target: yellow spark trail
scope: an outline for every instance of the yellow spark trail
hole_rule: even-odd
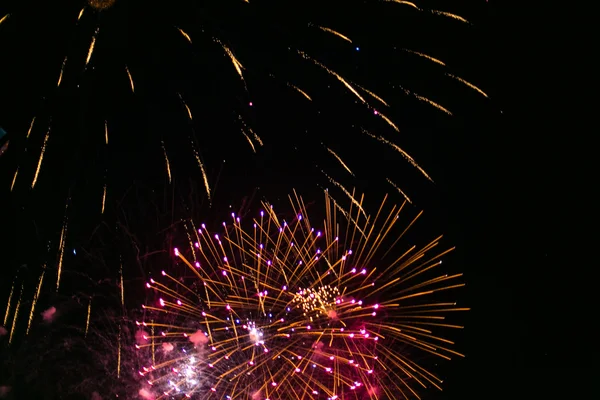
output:
[[[176,27],[176,28],[186,39],[191,45],[192,42],[191,37],[184,31],[180,28]]]
[[[343,168],[353,176],[354,176],[354,174],[350,169],[344,162],[338,154],[333,151],[333,150],[327,147],[326,148],[329,153],[333,155],[343,167]]]
[[[88,332],[89,328],[90,317],[91,313],[91,308],[92,300],[90,297],[87,309],[87,313],[85,330],[84,337],[87,337]]]
[[[395,189],[397,189],[400,194],[411,204],[412,204],[412,202],[408,196],[402,191],[400,187],[388,178],[386,178],[387,182],[391,184]]]
[[[371,137],[383,143],[388,145],[398,152],[412,165],[416,168],[429,180],[433,182],[432,178],[428,175],[425,171],[409,154],[397,145],[381,136],[377,136],[371,133],[364,129],[362,129],[362,132]]]
[[[101,214],[104,214],[105,208],[105,204],[107,192],[107,185],[105,182],[103,189],[102,203],[101,208]]]
[[[24,288],[22,284],[18,300],[16,304],[15,310],[14,314],[11,328],[9,338],[9,344],[13,343],[12,342],[14,332],[16,325],[17,320],[21,304],[21,301]]]
[[[314,26],[321,30],[325,32],[330,33],[350,43],[352,43],[352,40],[346,36],[337,31],[334,30],[326,27],[315,25]]]
[[[403,51],[414,54],[421,57],[425,58],[437,64],[444,66],[446,66],[446,64],[442,61],[438,59],[433,57],[426,54],[411,50],[407,49],[402,49]]]
[[[415,3],[407,1],[399,0],[385,0],[383,1],[409,6],[419,11],[424,12],[429,12],[435,15],[443,16],[465,23],[470,24],[470,22],[464,18],[458,15],[448,12],[437,10],[433,10],[423,9],[417,6]]]
[[[32,122],[31,120],[30,126],[27,133],[26,138],[30,138],[29,137],[32,131],[36,117],[33,117]]]
[[[127,65],[126,64],[125,68],[129,79],[130,85],[132,92],[133,93],[135,93],[135,89],[133,79],[129,69]]]
[[[340,75],[336,72],[330,69],[325,65],[309,56],[309,55],[302,51],[298,50],[298,54],[308,61],[310,61],[324,70],[328,73],[333,76],[337,79],[352,93],[364,104],[368,104],[365,100],[356,90],[353,86]]]
[[[457,76],[447,73],[446,74],[446,75],[460,82],[484,96],[484,97],[489,98],[489,97],[486,93],[476,86],[469,82]]]
[[[50,129],[49,129],[44,139],[42,146],[40,155],[34,177],[31,187],[32,189],[34,188],[38,178],[44,156],[44,154],[46,150],[47,144],[49,137],[50,133]]]
[[[105,125],[104,123],[105,131],[105,143],[107,146],[108,142],[108,131],[107,122],[105,119]]]
[[[298,87],[288,82],[287,81],[287,86],[288,86],[295,90],[306,98],[307,100],[312,101],[312,98],[304,91]]]
[[[8,14],[4,15],[1,19],[0,17],[0,25],[4,22],[9,18],[10,14]]]
[[[67,57],[65,57],[63,61],[59,75],[58,81],[57,83],[57,87],[59,87],[62,81],[64,70],[67,61]]]
[[[161,145],[163,150],[163,152],[165,159],[166,167],[169,183],[171,183],[172,179],[171,175],[171,171],[169,159],[167,155],[166,149],[164,143],[164,141],[161,141]]]
[[[17,167],[16,171],[15,171],[11,185],[10,191],[12,192],[18,175],[19,169],[19,167]]]
[[[14,292],[14,288],[15,286],[14,281],[9,294],[7,306],[4,319],[3,325],[6,326],[10,312],[12,299]]]
[[[78,21],[80,20],[84,13],[85,9],[86,8],[82,8],[78,15],[77,20]]]
[[[179,98],[186,110],[190,121],[193,121],[192,113],[191,110],[187,104],[183,99],[180,93],[178,93]]]
[[[453,113],[441,105],[425,97],[411,91],[400,86],[400,87],[406,94],[414,97],[421,101],[426,103],[434,107],[452,117]]]
[[[99,28],[97,28],[94,33],[89,47],[88,53],[85,64],[86,66],[87,67],[91,59],[95,46],[95,45],[99,31]]]
[[[37,289],[35,293],[33,298],[27,326],[26,335],[29,333],[35,310],[36,305],[39,298],[43,282],[43,280],[45,273],[45,266],[46,268],[45,264],[42,268],[42,272],[39,279]]]
[[[240,61],[236,58],[231,49],[221,42],[219,39],[213,38],[213,40],[221,46],[225,52],[232,62],[236,71],[242,80],[243,81],[244,81],[243,72],[244,68]]]
[[[204,184],[207,194],[209,202],[210,203],[212,203],[211,195],[211,191],[204,165],[197,150],[196,149],[194,144],[192,141],[192,146],[194,153],[195,158],[199,167],[200,168],[203,179]]]
[[[62,273],[62,268],[64,252],[65,247],[68,224],[67,212],[70,199],[67,199],[67,203],[65,207],[65,216],[61,233],[58,250],[59,254],[58,256],[57,271],[56,291],[58,292],[60,284],[60,281]]]

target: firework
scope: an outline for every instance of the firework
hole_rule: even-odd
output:
[[[303,200],[295,194],[290,199],[293,219],[283,220],[268,203],[248,228],[236,215],[217,234],[200,225],[188,250],[173,249],[178,265],[174,271],[163,271],[161,280],[150,280],[146,286],[155,293],[155,300],[144,307],[150,318],[140,322],[139,351],[151,353],[153,362],[138,371],[148,383],[141,389],[145,398],[286,399],[351,399],[412,398],[420,387],[440,387],[441,379],[415,361],[415,352],[424,352],[446,359],[462,355],[451,349],[453,342],[440,336],[438,330],[461,327],[446,319],[449,313],[468,310],[444,299],[444,293],[462,287],[461,274],[450,275],[440,272],[443,256],[453,249],[439,251],[441,236],[421,247],[401,244],[418,217],[399,223],[404,206],[388,205],[385,198],[374,216],[367,216],[362,198],[345,210],[327,195],[325,212],[309,215]],[[310,222],[309,218],[324,218],[322,223]]]
[[[188,126],[168,134],[138,135],[136,145],[156,147],[158,155],[153,161],[169,181],[177,169],[167,155],[176,151],[178,158],[193,160],[196,174],[203,180],[207,197],[211,198],[215,183],[211,173],[216,167],[208,154],[218,154],[218,161],[230,156],[231,147],[244,148],[250,153],[258,153],[265,143],[272,145],[281,132],[280,127],[262,112],[267,104],[284,102],[286,108],[306,107],[306,116],[336,121],[336,128],[355,149],[364,148],[362,142],[375,140],[373,147],[406,159],[419,175],[432,180],[426,171],[405,149],[395,111],[399,97],[406,96],[431,107],[433,111],[452,116],[451,107],[405,82],[387,82],[393,88],[382,94],[368,88],[373,82],[356,74],[358,63],[351,62],[338,63],[324,55],[319,47],[327,46],[327,53],[353,57],[369,47],[360,48],[359,41],[381,41],[351,26],[359,26],[342,19],[328,21],[327,12],[320,4],[297,16],[287,10],[274,18],[272,14],[281,12],[276,8],[241,0],[222,2],[204,2],[202,12],[184,1],[170,7],[161,4],[165,12],[144,12],[141,21],[128,15],[125,5],[114,0],[88,0],[82,9],[53,4],[50,8],[18,9],[0,17],[1,34],[15,28],[13,16],[51,11],[53,16],[71,16],[72,41],[84,41],[86,46],[69,46],[68,54],[59,54],[53,92],[40,94],[53,104],[60,104],[76,86],[84,97],[103,98],[98,88],[86,90],[99,78],[119,82],[128,92],[125,108],[129,109],[143,94],[161,87],[160,81],[171,91],[171,105],[179,108],[178,116],[188,121]],[[131,151],[119,147],[123,142],[108,140],[108,127],[118,116],[111,106],[121,92],[110,92],[106,104],[99,104],[94,112],[102,116],[84,122],[91,132],[84,141],[77,137],[80,148],[61,149],[57,142],[74,143],[66,128],[53,126],[48,106],[32,111],[29,119],[14,122],[23,126],[23,137],[7,151],[21,152],[11,172],[11,191],[23,180],[34,190],[44,178],[44,169],[53,153],[64,152],[63,160],[71,160],[70,153],[97,154],[102,158],[93,166],[101,169],[102,182],[98,183],[96,212],[104,213],[107,197],[113,196],[109,183],[125,171],[109,164],[104,154],[110,153],[113,158],[131,158]],[[289,135],[291,147],[277,150],[301,149],[311,167],[326,168],[336,181],[347,184],[363,166],[351,157],[326,129],[316,135],[305,135],[308,125]],[[217,75],[196,70],[200,77],[185,75],[185,83],[168,75],[150,87],[142,77],[157,66],[148,64],[146,53],[162,45],[158,42],[148,45],[154,35],[162,35],[161,41],[183,53],[174,58],[177,66],[169,71],[179,74],[197,61],[196,52],[221,72]],[[186,88],[206,74],[211,81],[218,79],[226,97],[237,100],[238,106],[223,103],[215,108],[232,116],[228,122],[219,115],[219,126],[228,126],[221,135],[228,137],[225,147],[219,139],[207,146],[207,140],[195,132],[204,132],[211,115],[201,104],[218,103],[216,99]],[[364,24],[374,23],[387,12],[414,19],[427,18],[452,21],[457,30],[470,25],[466,19],[451,12],[429,9],[428,5],[396,0],[370,0],[366,6],[375,16]],[[409,49],[397,46],[417,64],[419,59],[432,64],[435,75],[460,83],[473,93],[488,97],[484,91],[467,80],[447,71],[446,63],[435,56]],[[269,38],[283,38],[283,42],[265,43],[267,49],[259,48],[265,40],[261,35],[245,42],[236,38],[255,26],[261,26]],[[127,18],[127,30],[134,32],[148,31],[148,36],[138,33],[129,41],[124,40],[113,22],[115,18]],[[80,172],[82,160],[75,158],[67,170]],[[233,14],[247,16],[253,22],[246,28]],[[128,136],[132,133],[115,127],[114,137]],[[132,49],[126,58],[118,51],[124,44]],[[358,6],[345,5],[335,15],[340,15]],[[382,181],[395,185],[395,176],[382,176]],[[119,72],[119,76],[108,75],[106,65]],[[269,22],[275,19],[287,21],[276,26]],[[251,128],[258,120],[263,132]],[[339,109],[353,118],[340,118]],[[54,113],[60,113],[60,107],[51,107]],[[331,174],[335,168],[342,177]],[[183,137],[175,142],[170,136]],[[381,175],[390,175],[383,167]],[[278,70],[276,65],[289,65]],[[393,59],[383,55],[380,60]],[[298,42],[309,42],[301,47]],[[86,182],[91,174],[85,173]]]

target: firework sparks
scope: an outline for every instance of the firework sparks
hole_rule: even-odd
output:
[[[37,182],[39,174],[42,164],[47,145],[48,140],[50,136],[50,129],[49,129],[44,138],[40,154],[38,161],[38,163],[33,180],[31,186],[32,190]],[[16,174],[15,177],[16,179]]]
[[[374,217],[362,218],[358,207],[351,205],[349,213],[353,221],[337,216],[327,195],[323,230],[317,230],[310,224],[303,200],[294,193],[290,198],[294,217],[289,223],[279,218],[268,203],[250,229],[243,228],[240,219],[234,215],[222,234],[214,234],[202,224],[194,258],[188,260],[177,248],[173,253],[195,275],[192,280],[172,276],[163,270],[166,284],[151,280],[146,285],[156,293],[156,303],[144,306],[146,312],[157,313],[152,322],[138,322],[139,327],[157,329],[149,338],[146,333],[137,348],[157,356],[155,362],[139,371],[150,386],[143,389],[157,399],[203,396],[216,399],[321,398],[335,399],[394,398],[417,397],[416,386],[440,388],[441,380],[409,357],[409,352],[397,352],[394,346],[403,345],[447,359],[461,355],[450,348],[452,342],[437,335],[435,329],[462,327],[444,321],[447,312],[468,310],[447,302],[433,301],[436,293],[463,287],[462,283],[454,283],[461,275],[431,274],[441,266],[441,257],[453,249],[435,253],[441,237],[420,248],[413,245],[400,251],[401,257],[384,261],[405,234],[390,236],[404,206],[388,206],[385,199]],[[359,227],[367,236],[357,235]],[[157,340],[156,349],[148,342]]]

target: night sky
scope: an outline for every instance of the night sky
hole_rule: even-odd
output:
[[[99,14],[88,7],[77,25],[77,16],[84,2],[2,1],[0,16],[11,14],[0,26],[0,127],[8,133],[0,139],[0,146],[9,141],[7,151],[0,156],[0,200],[3,212],[2,270],[0,274],[0,304],[4,304],[15,272],[36,278],[41,262],[55,263],[56,246],[68,202],[70,267],[74,272],[81,268],[71,251],[97,251],[103,242],[98,232],[114,232],[115,221],[129,224],[140,238],[154,238],[147,233],[161,227],[153,218],[159,212],[165,220],[192,215],[217,221],[227,210],[264,198],[284,205],[286,195],[295,187],[305,197],[321,201],[324,186],[341,195],[321,172],[378,200],[387,192],[403,200],[385,178],[397,183],[419,209],[425,210],[423,234],[445,233],[447,243],[458,247],[448,259],[454,270],[464,272],[467,287],[459,300],[473,309],[463,316],[466,329],[454,338],[465,359],[440,364],[439,372],[446,378],[444,392],[425,391],[423,399],[496,398],[558,398],[558,394],[590,394],[585,387],[595,369],[594,315],[583,312],[591,296],[580,281],[580,274],[596,266],[589,247],[569,248],[586,224],[572,196],[578,169],[563,156],[567,146],[556,138],[563,121],[547,116],[559,106],[548,107],[547,76],[536,67],[547,46],[522,34],[523,21],[503,10],[494,1],[422,2],[420,6],[454,12],[470,20],[470,25],[389,3],[342,1],[273,2],[252,0],[252,6],[236,2],[182,1],[151,6],[143,2],[118,0],[112,8]],[[339,81],[296,53],[299,48],[348,80],[365,87],[389,102],[389,109],[370,97],[368,102],[398,124],[399,134],[363,105]],[[429,182],[402,157],[362,133],[360,127],[394,141],[414,157],[436,183]],[[451,117],[402,92],[400,86],[434,100],[453,112]],[[243,83],[215,37],[231,48],[245,68]],[[50,137],[36,188],[30,188],[40,151],[49,127]],[[208,201],[193,149],[200,153],[212,191],[212,203]],[[241,131],[249,127],[265,142],[254,153]],[[487,92],[489,99],[444,75],[444,71],[463,78]],[[353,39],[350,44],[307,23],[336,29]],[[446,61],[447,69],[401,49],[418,51]],[[99,27],[96,46],[87,69],[84,64],[93,33]],[[325,148],[332,148],[356,174],[351,177]],[[107,184],[106,213],[100,214],[103,187]],[[173,181],[167,179],[164,151],[168,154]],[[64,292],[80,290],[67,277]],[[308,101],[288,83],[303,89],[314,101]],[[13,191],[9,191],[17,165],[20,171]],[[97,269],[95,277],[115,273],[109,269]],[[175,26],[190,34],[193,44],[188,43]],[[133,94],[125,65],[129,69],[136,89]],[[109,131],[109,146],[105,144],[105,120]],[[56,85],[66,56],[60,88]],[[24,138],[35,116],[31,137]],[[191,122],[182,99],[194,115]],[[135,280],[137,269],[127,275]]]

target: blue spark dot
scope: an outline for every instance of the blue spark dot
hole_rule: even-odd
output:
[[[355,47],[356,52],[357,51],[360,51],[360,48],[359,47]]]

